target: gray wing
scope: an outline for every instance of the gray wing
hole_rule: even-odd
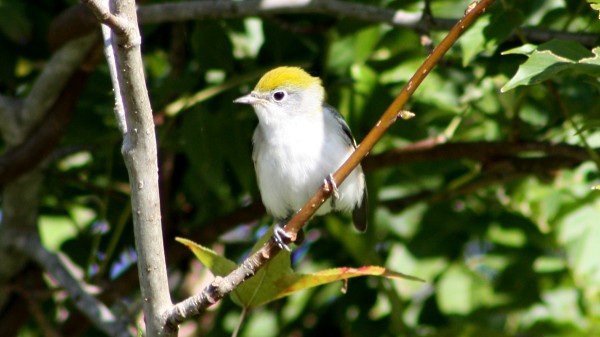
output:
[[[329,105],[325,103],[323,107],[328,113],[332,114],[340,126],[341,126],[344,137],[347,143],[354,148],[356,148],[356,143],[351,131],[349,127],[341,114],[336,109]]]
[[[360,205],[354,208],[352,212],[352,215],[354,226],[359,232],[365,232],[368,225],[368,194],[366,182],[365,183]],[[356,148],[356,142],[349,127],[341,114],[334,108],[328,104],[324,104],[323,107],[327,112],[332,114],[340,126],[341,126],[342,132],[347,143],[354,148]],[[359,164],[358,168],[360,171],[360,179],[366,179]]]

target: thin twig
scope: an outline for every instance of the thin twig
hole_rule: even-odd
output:
[[[81,0],[82,3],[86,5],[94,14],[99,21],[103,24],[109,27],[116,33],[120,35],[127,35],[131,29],[130,23],[125,19],[119,17],[111,13],[109,9],[108,1],[104,0]]]
[[[550,92],[554,97],[558,104],[559,109],[563,115],[568,121],[571,125],[575,131],[582,144],[588,152],[590,157],[594,162],[598,170],[600,170],[600,157],[596,151],[591,147],[584,134],[584,132],[577,124],[573,118],[569,110],[564,103],[558,91],[551,81],[546,81],[547,86]]]
[[[112,44],[112,32],[110,27],[103,23],[101,26],[103,41],[103,50],[108,66],[115,99],[114,111],[118,127],[122,134],[127,133],[127,126],[125,118],[125,114],[118,77],[115,56]],[[103,4],[107,9],[109,0],[102,0]]]

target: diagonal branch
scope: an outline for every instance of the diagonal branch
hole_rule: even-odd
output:
[[[124,41],[129,41],[128,44],[134,41],[138,42],[136,38],[134,38],[132,34],[135,34],[136,29],[132,25],[129,21],[111,13],[108,7],[103,4],[101,0],[81,0],[82,3],[86,5],[91,10],[98,20],[101,23],[111,28],[113,32],[118,35],[122,36]]]
[[[23,103],[21,120],[27,123],[20,126],[18,134],[13,134],[8,141],[12,144],[16,144],[21,143],[24,138],[29,132],[43,117],[45,113],[56,101],[65,85],[71,76],[82,62],[96,39],[96,36],[90,35],[73,41],[55,53],[34,84]]]
[[[82,281],[76,279],[59,259],[57,256],[51,253],[42,246],[39,237],[30,233],[25,232],[21,235],[17,235],[13,241],[13,246],[23,254],[33,260],[41,266],[69,293],[70,298],[78,309],[100,329],[110,336],[120,337],[121,336],[125,337],[130,336],[126,323],[117,319],[105,305],[96,299],[85,290],[82,285]]]
[[[88,74],[82,71],[78,71],[74,73],[66,84],[59,98],[45,115],[41,122],[35,128],[31,130],[28,136],[19,144],[6,150],[0,157],[0,186],[9,183],[25,173],[35,168],[48,156],[58,143],[64,132],[65,131],[79,97],[83,91],[87,80]]]
[[[385,132],[397,119],[402,112],[402,108],[409,98],[435,65],[456,41],[463,32],[474,23],[477,18],[495,1],[492,0],[483,0],[471,8],[425,61],[417,71],[400,94],[387,110],[351,156],[333,176],[334,180],[339,186],[368,153]],[[173,328],[190,316],[195,315],[210,305],[221,299],[224,295],[230,292],[243,282],[252,276],[273,257],[282,250],[272,237],[263,247],[249,257],[236,269],[224,278],[218,277],[201,293],[191,297],[173,306],[167,314],[168,324]],[[286,225],[284,229],[294,237],[306,222],[325,201],[331,195],[331,190],[324,184],[320,189]]]
[[[333,176],[334,182],[339,186],[345,179],[360,163],[366,156],[387,130],[404,112],[402,108],[428,74],[443,56],[471,24],[495,1],[491,0],[483,0],[475,6],[467,11],[465,15],[440,43],[419,68],[408,82],[399,95],[389,107],[353,153]],[[325,183],[321,188],[305,205],[286,225],[284,229],[293,235],[299,231],[304,224],[325,201],[331,195],[331,191]]]

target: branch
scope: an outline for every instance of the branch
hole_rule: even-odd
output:
[[[69,79],[75,71],[82,63],[95,40],[97,36],[91,35],[72,41],[56,52],[45,66],[23,103],[22,112],[19,119],[23,121],[20,126],[14,133],[4,135],[5,139],[11,144],[18,144],[22,142],[25,137],[41,120],[45,114],[56,101]]]
[[[0,186],[12,182],[18,177],[38,166],[53,150],[64,133],[79,97],[83,91],[89,74],[81,71],[76,71],[71,77],[56,102],[45,115],[41,123],[39,123],[19,145],[10,148],[0,156]]]
[[[11,232],[17,230],[29,231],[35,234],[39,192],[42,180],[39,172],[29,172],[17,179],[16,175],[20,175],[25,171],[19,170],[25,162],[28,170],[39,163],[38,158],[25,158],[34,155],[38,156],[39,152],[27,153],[27,150],[32,150],[31,143],[23,143],[30,131],[35,127],[46,114],[49,108],[56,103],[67,82],[81,64],[94,41],[94,35],[72,41],[66,45],[54,54],[34,83],[24,102],[17,102],[3,97],[3,101],[10,105],[2,105],[0,111],[3,115],[3,122],[8,121],[7,125],[2,126],[3,135],[10,148],[22,143],[25,148],[8,150],[5,156],[1,157],[2,173],[11,172],[10,179],[5,180],[6,184],[2,191],[2,213],[0,231],[0,261],[0,283],[4,283],[8,279],[20,271],[25,262],[25,258],[11,253],[7,248],[11,243]],[[7,295],[0,293],[0,308],[4,306]],[[51,123],[49,127],[55,126]]]
[[[52,105],[54,105],[69,79],[75,71],[81,64],[91,47],[94,41],[95,36],[88,36],[84,38],[73,40],[54,54],[34,83],[29,93],[20,106],[18,112],[13,108],[17,106],[14,100],[10,100],[6,98],[0,100],[5,109],[0,109],[0,113],[2,113],[2,122],[6,122],[9,124],[1,126],[2,135],[7,142],[12,145],[16,145],[22,143],[31,130],[40,122]],[[7,103],[11,103],[13,109],[6,109]]]
[[[114,49],[112,45],[113,42],[111,28],[103,23],[101,26],[103,41],[103,51],[108,66],[115,97],[115,102],[114,111],[118,127],[123,135],[127,133],[127,124],[125,114],[125,109],[123,105],[123,98],[121,95],[121,89],[118,78],[118,68],[116,62]]]
[[[158,4],[140,6],[138,13],[141,24],[153,24],[167,22],[190,20],[236,18],[251,16],[258,16],[265,17],[278,14],[321,14],[341,18],[348,18],[367,22],[380,23],[386,23],[392,26],[411,29],[419,32],[435,30],[449,30],[458,22],[454,19],[437,18],[433,20],[422,20],[422,14],[390,9],[350,2],[335,0],[293,1],[277,0],[262,1],[258,0],[242,1],[222,1],[196,1]],[[525,27],[521,31],[529,41],[536,42],[546,41],[557,38],[576,41],[587,46],[594,46],[598,40],[598,35],[591,33],[576,33]],[[512,38],[517,38],[514,34]]]
[[[420,13],[414,13],[398,10],[391,10],[379,7],[335,0],[297,1],[268,0],[270,1],[251,0],[242,2],[230,1],[199,1],[170,3],[142,6],[139,10],[140,22],[146,24],[175,21],[223,18],[236,18],[252,16],[266,16],[276,14],[300,14],[304,13],[332,15],[338,17],[348,17],[369,22],[388,23],[394,26],[412,28],[416,28],[421,17]]]
[[[383,167],[424,161],[441,160],[473,159],[484,162],[493,161],[501,157],[542,154],[548,156],[560,156],[573,159],[581,162],[591,159],[586,149],[579,146],[561,143],[557,144],[546,142],[472,142],[440,143],[438,139],[429,139],[424,141],[412,144],[405,147],[388,151],[384,153],[367,158],[363,163],[363,168],[367,171]]]
[[[582,163],[579,159],[571,156],[552,155],[548,157],[534,158],[508,157],[495,160],[486,164],[478,176],[459,186],[436,191],[424,191],[401,198],[380,202],[392,212],[399,212],[414,204],[421,202],[435,203],[445,201],[463,195],[469,195],[482,188],[499,183],[503,184],[525,176],[530,174],[534,174],[539,177],[544,177],[549,176],[562,169],[574,167]],[[581,151],[585,151],[583,148],[577,148]]]
[[[129,43],[141,43],[141,39],[136,34],[136,28],[132,26],[133,24],[128,20],[112,14],[104,2],[100,0],[81,0],[81,2],[87,6],[97,18],[99,22],[111,28],[113,32],[123,38],[123,41],[127,41]]]
[[[157,147],[152,112],[144,77],[141,53],[141,37],[138,29],[135,4],[135,0],[110,2],[114,14],[98,0],[83,0],[101,21],[112,29],[114,34],[112,44],[115,54],[119,87],[125,114],[125,123],[122,130],[124,138],[122,152],[128,170],[131,189],[131,198],[135,240],[138,257],[138,271],[143,301],[143,308],[145,316],[146,332],[148,336],[176,336],[178,328],[166,329],[166,318],[163,314],[171,305],[166,268],[161,223],[160,202],[158,181]],[[117,120],[121,119],[117,110]]]
[[[64,20],[57,19],[52,22],[49,31],[49,44],[53,46],[54,53],[35,82],[32,90],[24,101],[0,96],[0,130],[11,146],[0,156],[0,185],[8,183],[37,166],[43,161],[58,142],[65,130],[71,115],[87,81],[88,73],[95,69],[99,60],[94,49],[97,37],[88,26],[81,30],[69,29],[66,24],[56,24]],[[80,7],[76,6],[67,11],[76,24],[86,23],[85,14],[92,16],[89,10],[82,11]],[[62,40],[51,38],[61,36]]]
[[[43,247],[37,235],[33,235],[28,232],[24,232],[13,238],[13,245],[18,251],[36,262],[57,280],[58,284],[66,290],[70,298],[81,312],[100,329],[110,336],[131,336],[128,332],[127,324],[115,318],[107,307],[102,303],[98,301],[85,290],[82,286],[83,281],[79,281],[73,276],[56,255],[52,254]]]
[[[462,33],[492,4],[494,0],[482,0],[475,7],[471,8],[419,68],[397,98],[390,106],[355,151],[332,177],[339,186],[344,180],[359,164],[385,132],[397,119],[402,112],[401,109],[430,71],[455,42]],[[218,277],[201,293],[187,299],[173,306],[168,313],[168,324],[173,328],[187,318],[198,313],[224,296],[256,273],[263,265],[282,250],[272,237],[263,247],[249,257],[236,269],[224,278]],[[306,222],[333,192],[324,184],[296,215],[285,225],[284,229],[293,238]]]
[[[2,191],[2,215],[0,229],[0,266],[0,284],[4,284],[15,275],[20,272],[27,261],[25,256],[18,254],[14,254],[10,248],[13,243],[14,232],[25,231],[36,234],[37,216],[42,177],[38,170],[24,175],[5,186]],[[9,294],[4,292],[0,292],[0,309],[4,306]]]
[[[22,100],[12,98],[6,96],[0,95],[0,133],[6,138],[14,138],[13,133],[15,133],[18,128],[18,114],[22,107]]]

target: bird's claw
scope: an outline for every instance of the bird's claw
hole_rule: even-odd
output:
[[[335,181],[332,174],[330,174],[324,179],[324,183],[328,191],[331,191],[332,195],[332,207],[335,208],[335,201],[340,199],[339,193],[336,182]]]
[[[291,248],[290,248],[289,244],[293,242],[292,240],[292,236],[285,231],[283,227],[286,224],[284,223],[279,222],[274,226],[273,235],[275,242],[282,250],[287,250],[285,251],[291,252]]]

